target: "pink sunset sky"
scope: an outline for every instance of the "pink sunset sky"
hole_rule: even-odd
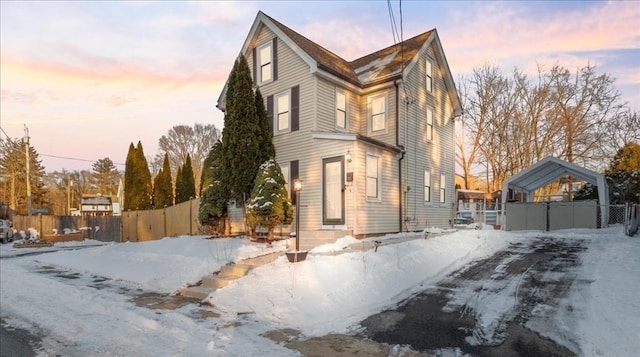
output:
[[[39,154],[46,171],[90,169],[93,162],[107,156],[117,164],[124,164],[129,144],[141,141],[148,157],[156,156],[159,138],[176,125],[213,124],[222,130],[224,116],[214,105],[259,9],[349,61],[393,44],[388,1],[234,2],[105,2],[101,1],[33,2],[1,1],[0,6],[0,127],[0,139],[18,139],[24,135],[24,124],[29,128],[30,142]],[[454,78],[469,75],[474,68],[486,64],[497,65],[506,73],[516,66],[534,75],[537,63],[549,66],[558,63],[572,70],[591,63],[616,78],[615,85],[632,110],[640,111],[640,1],[471,2],[402,2],[402,18],[398,1],[390,1],[397,26],[401,23],[405,39],[434,28],[438,30]]]

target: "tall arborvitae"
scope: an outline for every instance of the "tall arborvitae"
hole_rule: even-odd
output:
[[[182,177],[183,197],[183,201],[186,201],[195,198],[195,183],[194,174],[190,157],[188,153],[184,166],[182,168]]]
[[[273,132],[269,124],[267,113],[264,103],[264,99],[258,87],[255,94],[256,119],[261,132],[258,136],[260,148],[259,149],[260,156],[258,161],[263,163],[270,159],[275,159],[275,149],[273,143]]]
[[[142,210],[151,209],[152,185],[152,180],[151,175],[141,142],[139,141],[136,148],[136,179],[139,189],[139,203],[137,209]]]
[[[173,189],[170,165],[167,153],[165,153],[163,164],[162,168],[156,177],[154,181],[154,202],[155,208],[162,208],[173,205]]]
[[[135,179],[136,175],[135,170],[135,164],[136,154],[134,145],[131,142],[129,148],[127,155],[125,164],[124,187],[124,199],[123,210],[135,210],[136,208],[135,195],[136,197],[136,184]]]
[[[175,203],[178,204],[184,202],[183,197],[183,187],[182,178],[183,180],[182,171],[182,167],[178,167],[175,183]]]
[[[212,226],[215,231],[219,233],[229,234],[230,227],[226,223],[228,211],[229,193],[228,187],[223,184],[225,174],[226,166],[224,162],[222,143],[218,142],[214,146],[205,160],[202,185],[203,189],[200,199],[199,213],[198,217],[201,224]]]
[[[201,176],[200,181],[200,192],[198,193],[201,197],[206,188],[213,183],[214,172],[214,168],[215,162],[214,164],[215,157],[213,153],[217,145],[220,151],[221,149],[221,142],[216,142],[207,155],[203,163]]]
[[[256,174],[261,163],[260,142],[261,131],[257,120],[254,94],[252,87],[252,77],[246,59],[240,54],[233,68],[227,91],[225,125],[223,133],[223,146],[225,154],[225,158],[229,165],[231,198],[242,201],[248,197],[251,192]]]

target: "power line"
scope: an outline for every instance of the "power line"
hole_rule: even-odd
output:
[[[78,161],[89,162],[95,162],[98,160],[93,160],[77,158],[67,157],[55,155],[45,154],[39,153],[39,156],[42,156],[56,158],[61,159]],[[113,162],[114,165],[126,166],[125,165],[124,163],[117,163]]]

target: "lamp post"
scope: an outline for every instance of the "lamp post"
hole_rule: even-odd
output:
[[[299,234],[300,230],[299,231],[300,221],[300,195],[302,188],[302,182],[298,179],[294,181],[294,190],[296,194],[296,251],[300,250],[299,238]]]

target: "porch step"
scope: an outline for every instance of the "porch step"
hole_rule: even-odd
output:
[[[250,270],[274,261],[284,252],[273,252],[260,256],[246,259],[241,262],[240,263],[228,266],[223,266],[217,274],[213,274],[203,277],[200,285],[185,288],[181,290],[179,294],[184,296],[191,297],[203,300],[212,292],[228,285],[233,281],[246,275]]]
[[[216,290],[214,288],[203,286],[191,286],[193,287],[188,287],[181,290],[180,295],[188,297],[190,297],[202,300],[206,298],[213,290]]]
[[[232,277],[239,278],[245,276],[252,267],[248,265],[244,264],[235,264],[237,265],[225,266],[221,267],[220,271],[220,275],[227,277]]]
[[[213,290],[224,287],[228,285],[233,281],[237,279],[237,277],[217,275],[211,275],[203,278],[201,286],[209,288]]]

